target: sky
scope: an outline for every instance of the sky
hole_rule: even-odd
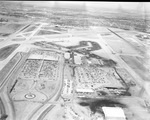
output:
[[[91,8],[89,7],[98,8],[107,8],[111,9],[109,8],[114,9],[121,8],[127,10],[140,10],[143,6],[144,5],[148,12],[149,10],[150,12],[150,3],[148,2],[142,2],[144,3],[138,2],[94,2],[90,1],[92,2],[86,1],[88,2],[84,1],[23,1],[23,3],[24,3],[40,6],[53,7],[57,5],[58,6],[64,7],[68,6],[66,7],[70,6],[76,7],[80,8],[79,7],[83,8],[81,7],[86,7],[86,9]]]

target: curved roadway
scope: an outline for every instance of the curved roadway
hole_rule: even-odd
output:
[[[58,84],[59,87],[58,89],[59,89],[54,96],[55,96],[57,97],[53,100],[56,101],[59,99],[62,89],[63,83],[64,66],[64,61],[62,65],[60,62],[60,64],[62,68],[60,69],[63,71],[59,72],[59,76],[58,80],[60,80],[59,82],[59,86]],[[53,98],[51,98],[47,100],[41,105],[37,108],[36,109],[31,115],[32,116],[29,116],[27,120],[31,120],[34,119],[35,114],[43,107],[45,106],[43,105],[45,105]],[[54,107],[55,107],[55,105],[51,105],[45,109],[39,116],[36,120],[42,120],[50,110]],[[63,61],[65,60],[60,60]]]

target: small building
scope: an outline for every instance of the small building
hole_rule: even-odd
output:
[[[78,88],[77,87],[76,92],[83,93],[92,93],[95,92],[91,89],[80,89]]]
[[[80,97],[91,97],[95,94],[94,90],[86,88],[86,89],[79,88],[77,89],[76,90],[77,96]]]
[[[103,113],[104,111],[105,120],[126,120],[126,117],[122,108],[120,107],[102,107]]]
[[[82,64],[82,62],[81,57],[83,56],[78,55],[76,56],[74,56],[74,60],[75,64],[79,64],[78,65]]]

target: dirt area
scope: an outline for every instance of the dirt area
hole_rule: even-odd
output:
[[[127,115],[128,120],[149,120],[150,115],[145,105],[144,100],[140,98],[135,98],[137,99],[133,98],[130,98],[126,99],[121,99],[121,102],[125,104],[127,104],[127,109],[124,109],[124,110]]]

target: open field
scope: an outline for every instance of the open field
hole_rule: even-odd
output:
[[[3,82],[5,78],[16,64],[21,58],[20,54],[18,53],[4,66],[6,67],[2,67],[4,68],[0,71],[0,78],[1,84]]]
[[[57,26],[45,26],[41,28],[44,30],[51,30],[61,32],[67,32],[67,29]]]
[[[41,30],[36,34],[39,35],[54,35],[52,34],[56,35],[54,34],[60,34],[60,33],[53,31]]]
[[[7,89],[7,93],[12,103],[15,110],[14,112],[17,113],[19,112],[19,108],[22,113],[15,116],[17,119],[18,120],[23,119],[23,115],[27,115],[25,116],[28,117],[33,114],[32,112],[35,110],[38,110],[39,107],[41,107],[51,99],[53,98],[58,91],[59,88],[60,90],[61,85],[60,81],[61,77],[61,73],[62,67],[61,68],[62,61],[51,61],[52,55],[53,57],[57,57],[61,54],[57,53],[57,54],[51,51],[37,50],[34,50],[30,52],[32,53],[27,54],[25,60],[24,58],[22,64],[21,62],[19,68],[15,70],[14,75],[13,73],[9,79],[8,88],[5,89]],[[35,53],[37,55],[44,55],[45,57],[41,59],[36,59],[34,57]],[[33,107],[29,110],[27,110],[27,107],[24,107],[23,106],[25,105],[29,107],[28,105],[32,106],[31,105],[32,103]],[[42,60],[45,59],[46,59],[46,61]],[[32,114],[29,114],[30,111]],[[25,108],[23,110],[22,107]],[[60,63],[57,62],[61,62],[61,65]],[[34,58],[34,59],[30,59],[32,58]],[[26,111],[25,113],[23,112]]]
[[[0,13],[0,18],[2,18],[8,20],[8,22],[24,22],[25,19],[17,18],[15,16],[3,15]]]
[[[3,37],[8,36],[14,33],[20,29],[27,24],[21,24],[17,23],[19,24],[8,24],[1,26],[0,32],[0,36],[2,36]]]
[[[143,45],[146,44],[147,40],[140,41],[138,38],[139,37],[135,37],[139,34],[141,33],[139,32],[140,33],[133,31],[115,31],[115,34],[119,36],[121,39],[122,37],[122,40],[126,42],[126,43],[137,51],[139,51],[137,52],[141,54],[140,55],[144,56],[145,55],[147,51],[145,46]]]
[[[50,2],[36,2],[36,6],[33,2],[19,2],[7,1],[9,2],[2,1],[0,4],[0,55],[0,101],[1,99],[0,119],[6,120],[2,118],[6,111],[7,120],[108,120],[150,120],[150,96],[149,92],[150,86],[150,48],[149,50],[150,36],[148,32],[150,27],[149,21],[145,18],[150,18],[149,14],[140,14],[138,7],[144,7],[144,4],[137,3],[137,7],[133,5],[138,11],[129,10],[124,10],[124,6],[130,7],[128,5],[120,6],[116,9],[111,9],[116,6],[112,2],[110,8],[108,3],[104,7],[103,4],[99,6],[97,1],[94,6],[93,6],[87,2],[80,2],[81,6],[78,4],[65,4],[54,1]],[[141,9],[143,13],[147,9]],[[108,9],[102,8],[107,6]]]
[[[115,35],[111,35],[107,36],[102,36],[102,37],[106,42],[116,53],[127,54],[138,54],[138,52],[127,43],[124,41],[120,39],[122,38],[120,38]]]
[[[144,64],[142,64],[133,56],[128,56],[126,55],[122,56],[121,54],[121,58],[133,69],[136,73],[140,75],[144,82],[145,81],[149,81],[149,78],[150,74],[147,69],[142,65]]]
[[[31,26],[24,30],[23,33],[30,32],[31,32],[37,28],[37,27],[33,25],[34,26]]]
[[[41,104],[41,103],[26,101],[21,101],[19,102],[15,101],[14,103],[16,116],[16,120],[18,120],[27,119],[29,116],[30,115],[34,112],[33,111],[37,109]]]
[[[11,44],[13,45],[6,46],[0,49],[0,61],[1,61],[7,58],[15,49],[19,47],[19,44]]]
[[[70,46],[66,48],[73,49],[79,50],[82,49],[82,48],[86,50],[85,46],[86,47],[90,47],[88,48],[91,49],[86,51],[93,51],[101,49],[101,47],[97,42],[89,41],[81,41],[77,44],[79,45],[74,46]],[[90,45],[89,46],[89,44],[90,44]]]
[[[56,120],[66,120],[64,114],[65,116],[65,110],[64,112],[65,108],[64,107],[59,104],[55,106],[53,110],[52,108],[52,111],[48,112],[50,113],[46,115],[44,119],[47,119],[52,118]]]

